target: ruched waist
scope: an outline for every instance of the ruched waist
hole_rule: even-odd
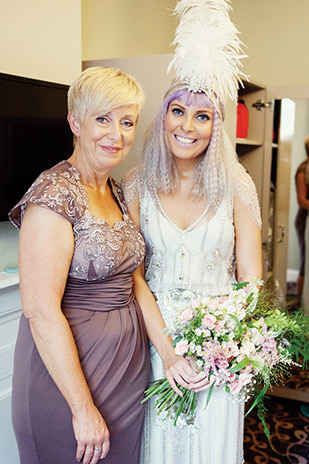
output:
[[[63,309],[73,309],[77,307],[79,310],[98,311],[110,311],[120,309],[130,304],[133,298],[132,287],[132,273],[124,274],[115,275],[103,280],[92,281],[88,281],[71,277],[69,275],[67,282],[65,292],[63,296],[62,303]]]

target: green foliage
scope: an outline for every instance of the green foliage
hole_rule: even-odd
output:
[[[285,347],[286,355],[292,358],[297,362],[302,362],[303,368],[307,369],[309,360],[309,319],[302,309],[291,311],[279,302],[274,296],[272,292],[263,287],[260,292],[252,319],[257,320],[263,317],[267,326],[272,328],[272,331],[277,335],[276,339],[281,341],[283,346]]]

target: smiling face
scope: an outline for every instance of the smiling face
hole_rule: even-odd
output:
[[[199,155],[205,151],[209,144],[212,132],[213,122],[213,109],[209,107],[194,104],[188,105],[181,100],[175,99],[170,102],[166,116],[166,134],[169,147],[175,157],[189,160],[196,159]]]
[[[110,111],[106,114],[100,114],[86,115],[82,123],[79,123],[72,113],[69,114],[69,120],[71,128],[76,138],[76,143],[75,150],[83,160],[91,168],[97,171],[107,170],[108,172],[126,157],[134,140],[136,126],[138,119],[138,110],[136,105],[130,105],[126,106],[120,106]]]

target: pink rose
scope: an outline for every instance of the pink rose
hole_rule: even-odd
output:
[[[238,346],[236,342],[231,341],[222,346],[222,350],[224,354],[228,359],[233,357],[237,357],[239,355],[239,351]]]
[[[238,379],[230,383],[230,392],[234,394],[238,394],[240,391],[242,387],[242,386]]]
[[[207,328],[212,329],[217,321],[216,317],[210,314],[206,314],[202,320],[202,324]]]
[[[241,386],[243,386],[248,385],[246,384],[250,383],[252,376],[252,374],[247,373],[243,373],[239,375],[239,384],[240,382]]]
[[[232,374],[228,373],[227,376],[229,381],[232,382],[236,379],[236,374],[234,373]]]
[[[181,316],[181,320],[184,322],[186,322],[190,321],[193,317],[193,311],[190,309],[186,309],[186,310],[182,312]]]
[[[188,351],[188,342],[185,340],[181,340],[176,344],[175,351],[176,355],[178,355],[180,356],[184,354]]]
[[[214,328],[216,332],[220,332],[224,327],[224,323],[223,321],[219,321],[217,320],[214,326]]]

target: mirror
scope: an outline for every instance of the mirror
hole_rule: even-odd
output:
[[[274,98],[274,134],[272,148],[272,165],[270,203],[273,210],[272,225],[273,229],[270,260],[273,268],[273,282],[274,288],[279,288],[281,296],[291,305],[300,304],[300,298],[298,294],[296,285],[300,264],[300,253],[297,235],[294,223],[298,208],[295,184],[295,175],[297,168],[306,158],[306,154],[303,141],[309,132],[309,98]]]
[[[306,152],[304,146],[304,139],[309,133],[309,99],[295,99],[295,122],[292,143],[291,171],[290,174],[290,190],[289,213],[289,228],[287,240],[287,245],[286,292],[287,301],[291,304],[295,304],[300,303],[296,284],[299,272],[300,264],[300,250],[295,225],[295,220],[299,207],[297,201],[295,182],[295,175],[298,167],[306,158]]]

